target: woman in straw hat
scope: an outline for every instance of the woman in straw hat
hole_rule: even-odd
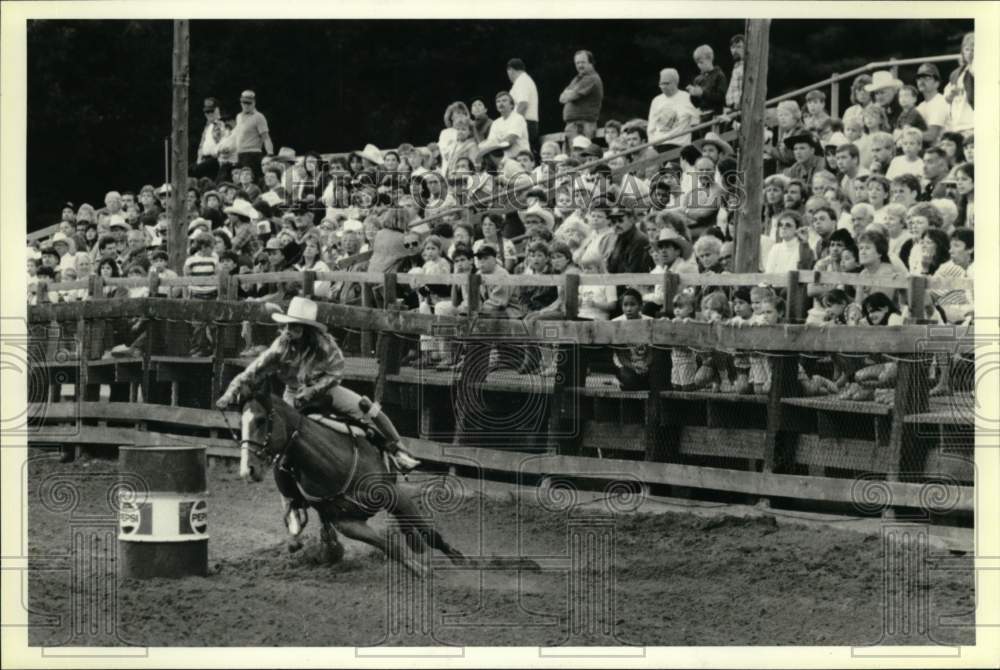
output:
[[[400,437],[394,425],[377,403],[364,402],[371,409],[363,410],[361,406],[366,399],[342,385],[345,363],[344,357],[334,338],[327,331],[327,326],[317,320],[317,303],[302,297],[293,297],[286,313],[272,313],[272,320],[284,325],[277,338],[241,373],[235,377],[224,394],[216,402],[220,409],[226,409],[243,389],[254,388],[267,377],[274,375],[285,384],[283,400],[297,408],[325,408],[328,404],[337,413],[360,422],[371,421],[385,438],[383,448],[401,471],[405,472],[420,464],[400,444]]]

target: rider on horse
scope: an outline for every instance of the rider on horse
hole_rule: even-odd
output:
[[[401,446],[399,434],[391,421],[379,406],[342,385],[345,361],[341,350],[325,325],[317,321],[317,304],[307,298],[293,297],[286,314],[272,313],[273,320],[284,325],[277,338],[241,373],[234,378],[226,391],[217,401],[219,409],[226,409],[244,389],[256,387],[266,377],[274,375],[285,384],[283,400],[298,409],[329,406],[337,413],[359,422],[371,421],[385,439],[379,443],[401,471],[406,472],[419,465],[418,461]],[[293,475],[279,459],[275,467],[276,482],[286,501],[286,512],[300,498]]]

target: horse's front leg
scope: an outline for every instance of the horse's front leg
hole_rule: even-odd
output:
[[[288,531],[289,535],[286,542],[289,552],[293,553],[301,549],[303,545],[299,537],[304,530],[308,522],[308,513],[306,509],[295,505],[295,500],[282,496],[283,513],[282,517]]]

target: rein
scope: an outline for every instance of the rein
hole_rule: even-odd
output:
[[[289,435],[281,449],[276,453],[272,454],[267,447],[271,444],[275,410],[271,409],[267,414],[268,430],[263,442],[255,440],[242,438],[233,428],[229,422],[224,411],[220,409],[220,413],[233,441],[242,449],[246,445],[256,458],[270,465],[282,457],[299,434],[302,426],[307,416],[301,413],[298,425]],[[346,493],[351,487],[356,476],[359,462],[359,450],[357,438],[351,431],[352,445],[352,459],[348,474],[343,485],[333,497],[338,497]]]

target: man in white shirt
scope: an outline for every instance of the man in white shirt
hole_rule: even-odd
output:
[[[528,130],[528,137],[531,145],[537,145],[539,128],[538,99],[537,87],[531,76],[527,73],[524,63],[520,58],[511,58],[507,64],[507,75],[512,84],[510,94],[514,101],[515,111],[525,118]]]
[[[487,140],[488,143],[498,146],[504,143],[510,143],[503,154],[508,158],[516,159],[517,154],[524,150],[531,150],[526,120],[523,116],[514,110],[514,102],[510,92],[502,91],[496,95],[496,104],[500,117],[492,122]]]
[[[927,130],[923,132],[925,145],[934,145],[948,122],[950,111],[949,105],[942,94],[937,91],[940,84],[940,74],[937,66],[932,63],[923,63],[918,69],[916,77],[916,85],[925,100],[917,106],[917,110],[926,122]]]
[[[221,122],[221,113],[216,98],[209,97],[204,100],[203,107],[203,112],[205,116],[205,126],[202,132],[197,151],[196,162],[190,166],[189,176],[198,178],[207,176],[215,180],[219,173],[219,165],[218,160],[219,146],[213,135],[213,129],[216,124]]]
[[[660,71],[659,86],[662,92],[651,101],[647,129],[649,142],[656,142],[675,132],[682,131],[697,122],[698,114],[687,92],[679,90],[679,74],[674,68],[666,68]],[[691,133],[672,138],[669,143],[660,145],[655,148],[661,153],[673,148],[690,144],[692,140]]]

